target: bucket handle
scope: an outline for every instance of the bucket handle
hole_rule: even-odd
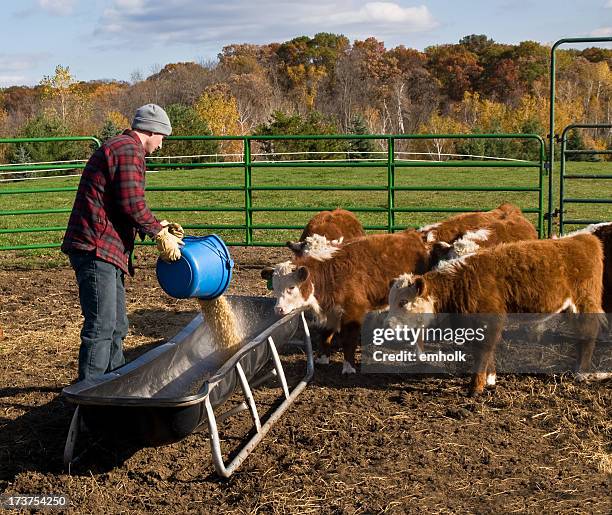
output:
[[[233,260],[224,255],[213,245],[206,241],[205,237],[199,238],[201,237],[186,237],[189,238],[194,238],[193,242],[199,244],[205,245],[206,246],[215,253],[216,253],[221,260],[224,261],[227,269],[231,269],[234,265]]]

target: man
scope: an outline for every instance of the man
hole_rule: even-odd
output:
[[[179,225],[157,220],[147,206],[144,197],[145,174],[146,170],[145,157],[161,147],[163,138],[171,134],[172,128],[166,112],[156,104],[147,104],[137,110],[130,130],[108,140],[93,153],[84,169],[61,249],[68,255],[78,283],[80,304],[84,318],[79,355],[79,380],[101,375],[124,364],[123,341],[128,331],[124,281],[125,273],[133,274],[131,259],[136,233],[154,238],[162,260],[173,261],[179,259],[183,233]]]

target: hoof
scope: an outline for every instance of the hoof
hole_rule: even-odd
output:
[[[315,361],[316,364],[324,365],[328,365],[330,363],[330,359],[329,356],[325,355],[320,355]]]
[[[600,372],[592,372],[588,373],[580,372],[575,375],[576,382],[602,381],[607,379],[612,378],[612,373]]]
[[[348,361],[344,361],[343,363],[342,374],[356,374],[356,370]]]

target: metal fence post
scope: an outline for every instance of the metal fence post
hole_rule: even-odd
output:
[[[388,232],[392,234],[395,230],[395,215],[394,211],[395,207],[395,172],[394,157],[395,153],[394,138],[389,136],[388,141],[388,176],[387,180],[388,194]]]
[[[253,241],[253,232],[252,225],[253,227],[252,210],[252,174],[251,155],[250,138],[245,137],[243,141],[244,147],[245,182],[245,215],[246,237],[246,244],[251,245]]]

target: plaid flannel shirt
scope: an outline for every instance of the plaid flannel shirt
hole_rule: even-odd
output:
[[[153,237],[163,228],[146,205],[144,194],[146,165],[144,148],[135,131],[127,130],[122,134],[108,140],[91,156],[83,172],[61,249],[66,254],[76,251],[92,251],[100,259],[115,265],[125,272],[132,272],[129,260],[137,232]]]

